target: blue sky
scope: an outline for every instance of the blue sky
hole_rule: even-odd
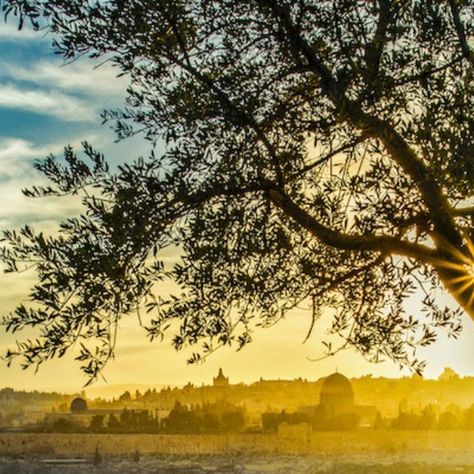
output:
[[[94,70],[94,64],[85,59],[66,66],[52,53],[48,39],[29,30],[18,32],[13,25],[0,23],[0,230],[28,223],[52,233],[60,219],[80,212],[80,206],[75,199],[25,199],[20,189],[42,181],[32,168],[33,161],[51,152],[59,153],[66,144],[78,145],[85,138],[103,152],[112,164],[148,154],[148,144],[139,138],[116,144],[113,132],[106,126],[100,125],[99,113],[104,108],[123,103],[126,79],[117,79],[115,72],[108,64]],[[279,325],[255,335],[255,343],[237,354],[232,350],[220,351],[203,366],[191,367],[185,365],[186,355],[177,354],[166,344],[148,343],[142,329],[133,320],[123,321],[116,359],[105,372],[110,383],[132,383],[183,384],[190,380],[194,382],[209,381],[222,364],[233,381],[250,381],[259,378],[292,378],[301,376],[314,380],[337,368],[351,376],[366,374],[397,376],[401,374],[397,366],[389,362],[377,365],[368,364],[358,355],[351,352],[342,353],[335,358],[316,363],[307,359],[320,356],[321,348],[317,337],[306,345],[301,344],[309,323],[307,312],[295,312]],[[17,388],[32,388],[76,390],[86,381],[81,375],[77,364],[69,358],[47,364],[35,378],[32,371],[22,372],[17,366],[9,369],[0,361],[0,386],[7,385]],[[429,361],[427,376],[436,377],[444,366],[450,366],[462,374],[474,374],[474,324],[466,317],[464,334],[458,342],[445,339],[423,353]],[[0,312],[8,311],[21,301],[25,300],[34,275],[0,275]],[[15,339],[0,332],[0,352],[4,351]]]

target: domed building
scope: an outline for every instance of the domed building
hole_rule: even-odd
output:
[[[320,393],[320,407],[329,415],[334,416],[340,413],[348,413],[353,412],[354,406],[354,392],[350,380],[342,374],[335,372],[327,377],[323,382]]]
[[[59,420],[64,420],[69,422],[74,425],[82,427],[89,427],[92,420],[95,416],[99,416],[106,417],[112,415],[118,418],[123,412],[123,408],[116,408],[108,409],[94,408],[90,409],[86,400],[82,397],[76,397],[71,402],[69,411],[65,412],[57,411],[45,414],[44,423],[48,425],[52,425]],[[127,408],[129,413],[138,412],[148,413],[149,409],[141,409]]]
[[[74,399],[71,403],[70,408],[71,413],[82,413],[87,411],[88,410],[88,406],[86,400],[82,398],[79,397]]]
[[[336,371],[323,379],[319,395],[319,404],[300,408],[299,411],[310,419],[312,424],[315,429],[330,430],[337,429],[342,430],[353,429],[359,426],[370,426],[374,422],[376,411],[375,407],[356,404],[354,392],[351,381],[344,375]]]

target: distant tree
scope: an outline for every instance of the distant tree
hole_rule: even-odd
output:
[[[457,380],[459,380],[459,376],[452,368],[446,367],[440,375],[438,379],[441,381],[451,382]]]
[[[214,432],[219,430],[220,425],[219,420],[216,414],[212,413],[205,413],[202,418],[202,425],[203,431],[208,432]]]
[[[411,354],[415,347],[433,342],[440,327],[455,336],[459,334],[461,309],[474,316],[473,239],[474,150],[473,55],[474,13],[472,0],[338,0],[322,2],[307,0],[208,1],[204,0],[112,0],[105,2],[50,0],[0,0],[5,13],[54,34],[54,49],[69,63],[83,55],[109,61],[131,80],[125,109],[104,113],[104,120],[113,122],[119,139],[141,133],[162,151],[110,171],[102,155],[84,143],[84,152],[90,165],[68,146],[61,161],[51,156],[35,166],[51,180],[51,186],[27,190],[27,196],[82,195],[84,215],[63,221],[59,233],[49,237],[28,227],[6,233],[1,257],[9,272],[34,267],[40,280],[31,291],[31,307],[21,305],[2,322],[8,332],[37,326],[41,334],[6,352],[8,362],[19,356],[26,367],[66,353],[78,340],[78,359],[87,375],[94,379],[113,354],[119,318],[144,306],[151,317],[146,326],[151,338],[160,338],[175,320],[181,324],[173,346],[202,345],[190,359],[193,363],[222,345],[249,343],[254,325],[271,326],[304,300],[313,308],[308,336],[323,309],[333,309],[332,331],[373,362],[387,357],[420,371],[424,365]],[[441,283],[456,300],[460,309],[452,310],[437,305],[434,294]],[[421,286],[423,312],[416,316],[405,311],[404,300]],[[171,269],[165,268],[161,250],[178,247],[182,260]],[[168,298],[158,292],[164,278],[176,282],[181,291]],[[338,349],[328,343],[328,355]]]
[[[412,412],[399,412],[398,418],[393,421],[392,426],[393,428],[403,430],[417,430],[421,429],[421,425],[420,416]]]
[[[132,400],[132,399],[131,395],[129,391],[125,391],[123,394],[121,394],[118,400],[120,402],[131,402]]]
[[[114,414],[110,414],[108,419],[107,426],[110,432],[111,431],[117,431],[120,427],[120,423],[116,416]]]
[[[296,412],[294,413],[287,413],[286,410],[283,410],[279,413],[266,412],[261,415],[262,421],[262,426],[264,431],[273,432],[278,431],[278,427],[282,424],[291,424],[312,423],[315,428],[318,428],[318,422],[322,423],[324,417],[319,412],[312,417],[306,414]]]
[[[99,450],[98,446],[97,446],[94,453],[93,461],[93,465],[97,467],[98,466],[100,465],[102,461],[102,457]]]
[[[59,418],[53,422],[52,427],[53,432],[64,433],[72,433],[76,432],[81,431],[77,425],[69,420],[68,420],[64,418]]]
[[[189,411],[186,406],[177,401],[167,417],[165,418],[164,422],[166,431],[170,432],[181,433],[198,432],[198,427],[193,413]]]
[[[240,411],[227,411],[222,414],[221,419],[221,424],[223,431],[230,432],[237,432],[242,430],[245,424],[245,419],[243,413]]]
[[[377,411],[376,416],[374,422],[374,426],[373,426],[375,430],[379,430],[383,428],[384,426],[384,424],[380,411]]]
[[[458,429],[460,425],[459,420],[455,414],[451,412],[447,411],[442,413],[439,418],[438,425],[438,429],[443,430],[454,430]]]
[[[272,432],[276,432],[278,429],[279,422],[278,415],[277,413],[268,412],[261,414],[262,424],[264,431]]]
[[[131,421],[131,414],[129,410],[125,409],[124,409],[120,415],[120,422],[121,426],[126,428],[131,424],[130,419]]]
[[[464,417],[464,428],[468,430],[474,430],[474,404],[465,412]]]
[[[431,403],[423,409],[422,414],[420,420],[420,428],[426,430],[431,430],[435,428],[438,422],[438,416],[435,408]]]
[[[89,429],[94,432],[99,432],[103,430],[104,428],[104,420],[105,416],[103,415],[94,415],[91,420],[90,423]]]

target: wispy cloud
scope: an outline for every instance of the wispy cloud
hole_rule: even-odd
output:
[[[57,222],[66,216],[70,216],[79,213],[81,209],[80,199],[76,197],[54,198],[40,198],[36,199],[28,198],[23,195],[21,190],[34,184],[46,184],[46,179],[35,170],[32,164],[33,160],[44,157],[50,153],[60,154],[65,143],[51,143],[40,148],[28,141],[17,138],[7,138],[0,141],[0,229],[13,228],[28,223],[38,225],[44,230],[50,230],[57,227]],[[103,138],[95,136],[83,137],[100,147],[103,143]],[[71,140],[71,145],[77,149],[81,146],[78,140]]]
[[[0,22],[0,40],[10,42],[39,40],[44,39],[45,33],[40,31],[35,31],[29,27],[25,27],[21,30],[18,29],[16,22],[12,19],[8,23]]]
[[[113,68],[110,64],[107,63],[95,68],[93,63],[89,61],[62,65],[56,61],[48,60],[42,60],[27,66],[13,63],[7,63],[3,65],[1,75],[15,81],[25,81],[51,88],[58,88],[72,92],[82,92],[88,95],[103,97],[112,97],[123,96],[125,90],[127,85],[127,81],[125,77],[117,78],[118,70]]]
[[[4,184],[0,187],[0,202],[2,203],[0,209],[0,229],[16,228],[25,224],[34,224],[36,228],[47,231],[53,231],[57,229],[57,223],[65,217],[79,214],[81,209],[80,199],[73,197],[56,198],[52,197],[44,198],[28,198],[23,195],[21,190],[25,187],[25,182],[21,179],[13,179]],[[42,181],[39,177],[37,183]]]
[[[0,141],[0,182],[18,177],[27,175],[31,173],[31,165],[29,160],[34,157],[36,157],[37,150],[35,150],[31,142],[22,139],[12,138],[7,138]]]
[[[93,121],[97,120],[97,113],[85,102],[74,97],[53,91],[49,92],[36,90],[21,89],[13,85],[5,85],[0,88],[0,108],[6,108],[20,110],[53,116],[62,120],[70,122],[85,121]]]
[[[42,147],[35,146],[32,142],[19,138],[14,137],[0,138],[0,182],[10,178],[26,179],[34,174],[32,164],[32,159],[40,159],[51,153],[57,154],[63,151],[66,142],[77,149],[81,149],[81,144],[84,140],[94,144],[98,147],[104,146],[107,142],[102,135],[89,135],[80,139],[65,140],[65,142],[58,143],[50,143]]]

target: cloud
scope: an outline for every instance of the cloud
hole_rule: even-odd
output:
[[[34,63],[28,66],[11,63],[7,63],[2,66],[2,71],[1,75],[15,81],[25,81],[37,84],[51,88],[58,88],[70,91],[82,92],[92,96],[107,97],[122,97],[127,86],[127,81],[125,77],[117,78],[118,71],[108,64],[96,68],[91,61],[62,65],[56,61],[48,60],[42,60]]]
[[[31,166],[30,159],[36,156],[37,151],[35,151],[33,145],[29,142],[25,140],[13,138],[8,138],[6,139],[0,140],[0,182],[31,173]]]
[[[42,40],[45,36],[45,32],[39,31],[35,31],[31,28],[25,27],[21,30],[19,30],[15,21],[13,19],[10,23],[0,22],[0,41],[13,42],[23,41]]]
[[[50,115],[62,120],[70,122],[87,121],[95,121],[97,117],[96,111],[90,106],[82,100],[63,94],[56,92],[50,92],[34,90],[21,89],[13,85],[5,85],[0,88],[0,108],[4,108],[20,110],[46,115]]]
[[[25,179],[13,179],[4,184],[0,187],[0,201],[2,204],[0,208],[0,229],[7,229],[16,228],[25,224],[34,224],[36,228],[46,231],[51,231],[57,229],[57,223],[65,217],[79,214],[81,210],[81,205],[80,200],[76,197],[67,197],[57,198],[53,197],[43,198],[28,198],[23,195],[22,189],[30,185],[31,181],[25,183]],[[36,184],[40,184],[44,181],[37,176]]]
[[[28,223],[47,231],[57,229],[57,223],[66,216],[77,215],[82,209],[79,197],[47,198],[28,198],[23,195],[22,189],[34,185],[47,184],[46,179],[35,170],[32,165],[32,160],[42,158],[51,153],[60,155],[65,143],[52,143],[39,147],[28,141],[17,138],[0,139],[0,229],[14,228]],[[100,147],[104,144],[104,137],[90,135],[84,139]],[[71,140],[70,142],[73,147],[79,150],[80,146],[79,140]]]
[[[32,166],[32,159],[40,159],[52,153],[57,154],[62,152],[66,142],[56,143],[50,143],[44,146],[38,147],[31,142],[20,138],[10,137],[5,138],[0,138],[0,182],[4,182],[13,179],[22,179],[24,182],[34,176],[38,177]],[[99,147],[105,144],[104,138],[96,135],[89,135],[83,139],[91,143],[93,142]],[[82,140],[75,139],[68,142],[76,149],[80,149]]]

